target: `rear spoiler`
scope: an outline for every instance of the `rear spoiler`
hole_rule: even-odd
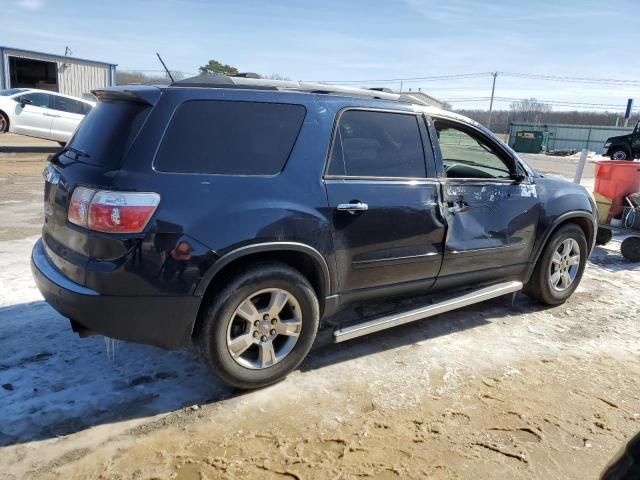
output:
[[[123,100],[146,104],[152,106],[156,104],[161,95],[161,91],[158,87],[148,86],[138,86],[132,85],[130,86],[114,87],[92,90],[92,92],[100,101],[109,100]]]

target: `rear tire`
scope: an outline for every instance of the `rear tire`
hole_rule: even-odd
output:
[[[194,340],[201,358],[208,368],[227,384],[242,389],[253,389],[276,383],[298,367],[310,350],[318,329],[320,314],[318,300],[310,283],[300,272],[282,263],[262,263],[240,273],[227,282],[225,287],[213,295],[202,314],[200,327]]]
[[[524,291],[530,298],[547,305],[558,305],[564,303],[574,292],[581,280],[586,264],[588,252],[587,240],[583,231],[580,227],[574,224],[568,224],[559,228],[548,241],[542,254],[537,263],[531,278],[525,286]]]

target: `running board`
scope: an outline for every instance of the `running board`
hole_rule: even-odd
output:
[[[517,292],[523,288],[523,283],[515,280],[478,289],[457,297],[444,300],[440,302],[401,313],[376,318],[359,323],[337,328],[333,333],[335,343],[341,342],[382,330],[440,314],[507,294]]]

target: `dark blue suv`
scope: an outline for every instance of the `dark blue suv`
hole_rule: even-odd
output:
[[[257,388],[277,381],[297,367],[309,351],[320,327],[332,329],[332,338],[338,342],[520,290],[546,305],[563,303],[577,287],[594,243],[597,219],[594,202],[584,187],[538,174],[484,127],[466,118],[423,105],[415,98],[382,92],[294,82],[214,76],[164,87],[117,87],[94,92],[99,100],[65,149],[52,157],[46,172],[44,230],[32,253],[32,271],[43,296],[81,335],[96,334],[173,349],[194,344],[206,364],[225,381],[240,388]],[[430,302],[411,310],[344,323],[336,313],[355,302],[376,302],[393,297],[429,295]]]

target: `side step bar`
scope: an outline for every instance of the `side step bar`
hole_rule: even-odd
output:
[[[341,342],[382,330],[440,314],[507,294],[517,292],[523,288],[523,283],[515,280],[478,289],[457,297],[444,300],[440,302],[401,313],[385,316],[338,328],[333,333],[335,343]]]

